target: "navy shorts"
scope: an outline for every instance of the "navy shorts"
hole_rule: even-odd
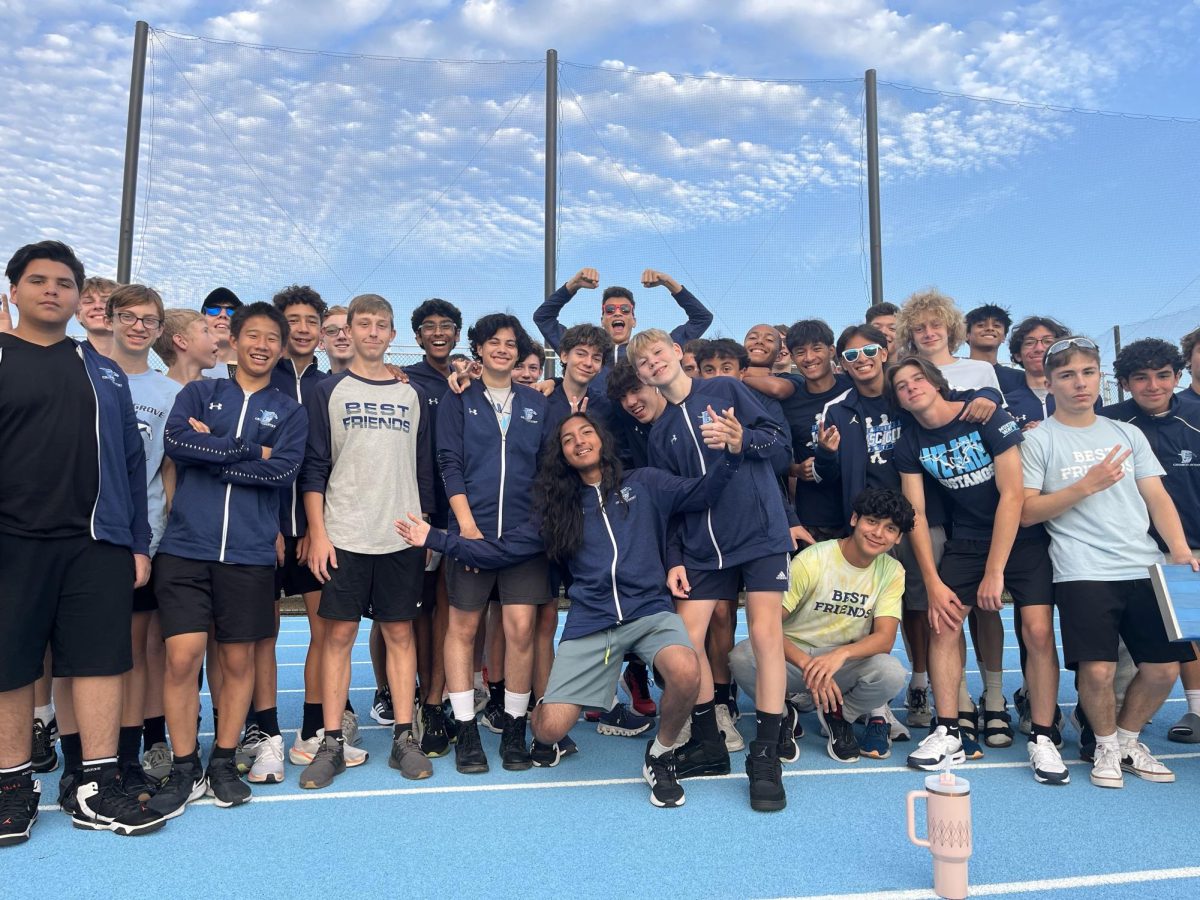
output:
[[[718,570],[699,570],[687,568],[687,577],[691,587],[690,599],[719,600],[736,600],[741,589],[748,592],[787,591],[790,567],[789,556],[785,553],[777,553]]]

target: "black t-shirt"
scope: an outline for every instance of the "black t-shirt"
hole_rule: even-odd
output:
[[[815,455],[818,437],[818,421],[827,403],[845,392],[852,384],[848,376],[840,374],[835,377],[834,387],[822,392],[810,392],[804,379],[800,375],[780,375],[795,385],[794,395],[779,402],[791,431],[793,457],[797,464]],[[842,525],[841,494],[836,483],[796,480],[796,514],[802,524],[823,527],[838,527]]]
[[[49,347],[41,347],[10,334],[0,334],[0,531],[19,536],[57,538],[89,535],[91,518],[99,488],[98,450],[96,432],[96,398],[83,362],[71,340],[66,339]]]
[[[902,473],[927,473],[943,487],[952,504],[953,533],[956,538],[990,541],[999,495],[995,480],[995,458],[1023,441],[1021,430],[1012,417],[1002,410],[997,410],[986,424],[965,422],[960,415],[941,428],[925,429],[914,421],[908,421],[894,452],[895,467]]]
[[[899,414],[884,395],[877,397],[860,396],[859,405],[867,446],[866,487],[899,490],[900,484],[899,473],[892,464],[893,450],[901,433]]]

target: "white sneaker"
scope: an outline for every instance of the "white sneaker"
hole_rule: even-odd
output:
[[[357,714],[348,710],[344,710],[342,717],[342,731],[345,745],[350,745],[357,746],[360,738],[359,733],[359,726]]]
[[[289,751],[288,758],[291,764],[298,766],[306,766],[311,763],[320,747],[324,737],[324,728],[318,730],[313,738],[306,740],[302,740],[300,730],[297,730],[295,741]],[[347,743],[344,747],[344,756],[347,767],[354,767],[365,763],[369,756],[368,752]]]
[[[1097,742],[1090,778],[1093,784],[1100,787],[1111,788],[1120,788],[1124,787],[1121,756],[1118,748]]]
[[[247,778],[252,783],[278,784],[284,781],[284,745],[282,735],[268,736],[258,744],[253,763]]]
[[[729,752],[738,752],[744,750],[745,746],[744,740],[733,721],[728,708],[726,704],[717,702],[715,706],[716,721],[718,729],[723,733],[725,745]]]
[[[1123,771],[1131,773],[1144,780],[1162,783],[1170,783],[1175,781],[1175,774],[1152,755],[1145,744],[1140,742],[1130,747],[1121,749],[1120,767]]]
[[[912,754],[907,757],[907,765],[912,768],[928,771],[934,771],[965,763],[966,757],[960,738],[950,735],[945,725],[939,725],[922,740]]]
[[[1058,750],[1052,741],[1044,735],[1038,735],[1037,739],[1028,742],[1027,747],[1031,766],[1036,782],[1044,784],[1069,784],[1069,773]]]
[[[889,725],[889,734],[892,741],[907,741],[911,739],[911,733],[907,727],[896,718],[890,706],[884,705],[884,717]]]

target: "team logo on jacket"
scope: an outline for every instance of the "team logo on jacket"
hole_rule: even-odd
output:
[[[537,411],[527,407],[522,408],[522,420],[533,425],[537,423]]]
[[[275,411],[267,410],[260,410],[259,415],[253,420],[262,426],[274,429],[278,420],[278,415]]]
[[[211,410],[221,410],[223,407],[222,403],[216,402],[210,402],[207,407]]]
[[[469,406],[467,410],[469,414],[478,416],[477,409]]]
[[[630,486],[626,485],[620,489],[620,497],[627,503],[631,502],[636,499],[636,494]]]
[[[99,367],[99,370],[103,379],[109,381],[115,385],[120,386],[119,373],[109,368],[103,367]]]
[[[1194,457],[1193,451],[1188,449],[1180,450],[1180,463],[1183,465],[1188,465],[1192,464]]]

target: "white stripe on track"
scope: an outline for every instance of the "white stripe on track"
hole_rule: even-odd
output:
[[[1091,875],[988,884],[973,884],[969,886],[970,896],[987,896],[1099,887],[1185,879],[1200,878],[1200,867],[1183,867],[1178,868],[1119,872]],[[810,895],[790,900],[927,900],[936,900],[937,894],[927,889],[876,891],[865,893]]]
[[[462,794],[588,788],[645,784],[643,777],[585,780],[467,785],[445,785],[422,788],[399,788],[352,791],[321,791],[273,794],[261,788],[254,795],[254,802],[287,802],[449,794]],[[784,770],[783,777],[809,777],[875,775],[906,773],[912,775],[918,772],[905,766],[887,766],[858,765],[829,769]],[[961,773],[984,769],[1028,768],[1028,762],[1017,761],[986,763],[975,761],[958,768]],[[744,780],[748,777],[742,773],[732,773],[727,775],[705,777],[703,781]],[[1158,755],[1159,760],[1200,758],[1200,752]],[[1090,764],[1077,760],[1065,760],[1067,766],[1085,766]],[[39,810],[50,811],[58,808],[56,804],[39,805]],[[189,805],[211,805],[212,800],[202,800]]]

